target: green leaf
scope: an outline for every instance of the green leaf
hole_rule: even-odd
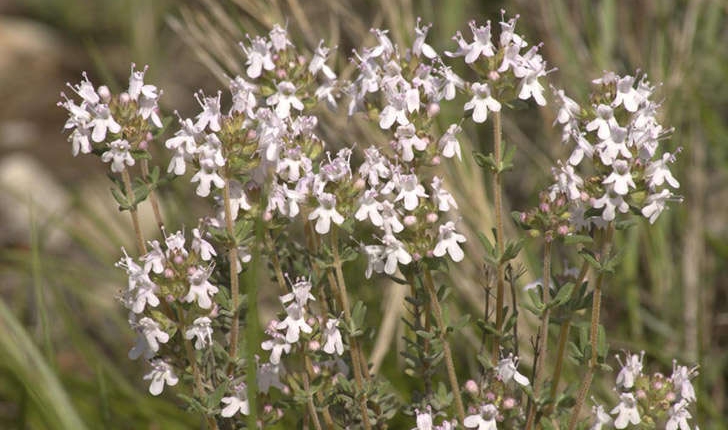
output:
[[[602,267],[600,263],[598,262],[591,251],[584,249],[582,249],[579,253],[587,262],[589,264],[593,267],[599,272],[602,271]]]
[[[589,243],[587,244],[593,243],[593,238],[590,236],[586,235],[582,235],[570,234],[572,235],[565,236],[564,239],[564,244],[569,245],[574,244],[585,243]]]
[[[473,153],[474,161],[482,168],[486,168],[494,172],[498,170],[494,159],[492,154],[488,154],[487,156],[480,152],[474,151]]]
[[[505,249],[504,253],[500,258],[500,263],[505,263],[513,259],[517,256],[521,249],[523,244],[523,239],[520,239],[514,242],[508,242]]]
[[[559,306],[567,302],[570,298],[576,284],[569,282],[561,286],[562,287],[558,291],[556,296],[553,300],[550,306]]]
[[[208,396],[207,401],[207,408],[213,409],[219,405],[223,396],[226,394],[229,383],[229,380],[223,380],[222,382],[213,393]]]

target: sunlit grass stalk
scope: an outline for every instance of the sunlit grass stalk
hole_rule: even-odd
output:
[[[529,407],[526,430],[533,428],[534,423],[537,410],[537,402],[541,391],[543,368],[544,360],[548,350],[548,330],[550,314],[550,307],[549,309],[550,297],[551,265],[551,249],[552,239],[546,238],[544,245],[542,289],[543,289],[543,303],[545,308],[541,318],[541,323],[538,341],[537,352],[533,382],[533,391],[534,397],[533,401],[529,402]]]
[[[447,338],[447,328],[443,319],[442,312],[434,285],[431,273],[428,268],[424,267],[424,284],[430,297],[430,301],[434,316],[439,329],[439,334],[440,340],[443,346],[444,358],[450,385],[454,399],[458,418],[461,423],[465,420],[465,411],[462,400],[460,387],[458,382],[451,350],[449,342]]]
[[[499,257],[497,268],[496,295],[496,333],[493,345],[493,358],[496,363],[499,359],[501,330],[504,322],[505,266],[505,262],[501,258],[505,252],[504,235],[504,229],[502,215],[503,210],[502,199],[502,181],[500,169],[500,164],[502,160],[502,133],[501,116],[500,112],[493,112],[493,123],[494,149],[493,153],[495,164],[495,168],[493,176],[493,190],[494,206],[496,225],[496,244]]]
[[[234,362],[237,358],[237,354],[239,331],[239,280],[237,272],[238,257],[234,229],[234,222],[232,218],[230,191],[230,180],[226,178],[223,193],[226,227],[231,244],[229,252],[229,270],[232,306],[233,315],[230,336],[229,355]],[[231,372],[234,366],[230,366],[229,372]]]
[[[588,394],[598,359],[597,338],[600,315],[601,299],[601,289],[605,273],[606,272],[602,271],[598,274],[595,284],[593,295],[592,310],[590,328],[590,339],[591,355],[587,369],[587,372],[583,379],[569,423],[568,430],[574,430],[579,420],[579,414]],[[610,252],[614,231],[614,224],[610,222],[603,237],[601,246],[600,259],[601,264],[605,262]]]
[[[142,231],[141,230],[137,209],[134,207],[130,207],[129,210],[132,223],[135,234],[137,250],[140,255],[145,254],[147,252]],[[121,173],[126,195],[130,204],[134,202],[135,198],[130,176],[127,168],[124,168]]]
[[[343,274],[341,261],[338,246],[338,231],[337,227],[332,227],[330,235],[331,245],[334,261],[334,265],[336,280],[329,270],[329,281],[343,311],[346,324],[350,326],[351,322],[351,315],[345,281]],[[359,405],[361,410],[364,428],[368,430],[372,428],[369,421],[367,405],[367,396],[364,390],[360,346],[356,337],[350,337],[350,353],[355,380],[357,388],[360,393]]]

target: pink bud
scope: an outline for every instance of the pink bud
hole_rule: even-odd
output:
[[[569,233],[569,229],[568,226],[564,225],[562,225],[558,227],[557,231],[559,235],[564,236],[568,234]]]
[[[404,224],[409,227],[415,224],[417,221],[416,217],[412,215],[408,215],[404,217]]]
[[[111,96],[111,93],[108,87],[104,85],[103,85],[98,88],[98,94],[101,99],[106,103],[110,100]]]
[[[543,212],[545,213],[549,212],[550,208],[550,207],[547,203],[543,202],[539,205],[539,209]]]
[[[366,183],[363,178],[358,178],[354,183],[354,188],[358,190],[361,190],[365,188],[366,184]]]
[[[590,197],[588,193],[584,191],[582,191],[580,195],[580,199],[584,202],[589,201],[590,199]]]
[[[300,65],[305,65],[307,61],[305,56],[301,55],[300,54],[297,58],[298,61]]]
[[[187,274],[189,275],[193,275],[199,270],[196,267],[192,266],[191,266],[187,268]]]
[[[119,99],[120,103],[123,105],[125,105],[129,103],[131,99],[128,93],[124,92],[120,94]]]
[[[428,117],[433,117],[437,115],[440,111],[440,107],[439,103],[429,103],[427,107],[427,113]]]
[[[642,399],[646,398],[646,394],[644,390],[640,389],[636,391],[636,396],[638,399]]]
[[[174,271],[170,268],[166,268],[164,271],[164,277],[168,279],[174,277]]]
[[[219,307],[217,303],[213,303],[213,306],[211,311],[209,315],[210,318],[216,318],[219,314]]]
[[[465,390],[471,394],[475,395],[476,394],[477,394],[479,389],[477,383],[473,380],[471,379],[465,382]]]
[[[675,393],[671,392],[668,392],[666,395],[665,399],[669,402],[672,403],[676,398],[676,397]]]
[[[185,260],[183,256],[181,255],[175,255],[174,259],[173,260],[176,265],[181,265]]]
[[[657,390],[661,390],[662,389],[664,385],[663,382],[658,380],[659,381],[654,381],[652,385],[653,385],[653,389]]]
[[[275,319],[272,320],[268,322],[267,329],[269,331],[275,331],[279,322]]]
[[[308,343],[308,349],[312,351],[318,351],[320,348],[320,344],[318,341],[314,340],[313,340]]]
[[[317,375],[321,373],[321,367],[318,365],[314,365],[316,364],[312,365],[312,370],[315,375]]]
[[[143,140],[139,143],[138,148],[142,150],[147,150],[149,145],[148,146],[148,142],[145,140]]]
[[[413,253],[412,257],[414,261],[420,261],[422,258],[421,254],[420,254],[416,252],[414,253]]]
[[[430,258],[434,257],[434,254],[432,250],[428,250],[426,254],[428,258]]]
[[[256,138],[257,137],[257,133],[256,130],[252,129],[251,129],[247,131],[246,136],[246,137],[248,140],[252,140]]]
[[[282,409],[280,408],[276,408],[276,411],[278,418],[282,418],[284,414]],[[283,390],[284,394],[288,395],[290,392],[290,388],[286,386]]]
[[[175,297],[172,295],[170,294],[166,296],[165,299],[168,303],[171,303],[175,301]]]
[[[280,58],[279,54],[275,53],[277,54],[273,54],[272,59],[275,62],[279,60]]]
[[[426,221],[431,224],[436,222],[438,219],[438,215],[436,214],[437,213],[431,212],[426,215]]]
[[[309,317],[307,320],[307,324],[312,325],[316,324],[316,322],[317,322],[315,317]]]
[[[431,162],[433,166],[434,165],[436,166],[440,164],[441,162],[441,158],[437,155],[436,155],[432,158]]]
[[[491,393],[490,391],[485,394],[486,401],[487,400],[491,402],[495,400],[496,399],[496,395],[492,392]]]
[[[500,75],[497,71],[493,70],[491,70],[488,74],[488,79],[492,81],[496,81],[499,80],[500,76]]]
[[[505,410],[509,410],[513,408],[515,405],[515,399],[511,398],[512,397],[508,397],[503,400],[502,406]]]
[[[280,68],[276,70],[276,76],[280,79],[282,79],[286,77],[287,76],[287,72],[283,69],[280,69]]]
[[[267,222],[271,221],[273,217],[271,212],[269,211],[265,211],[262,217],[262,219],[266,222]]]
[[[264,407],[264,413],[268,414],[272,412],[273,410],[273,406],[270,404],[265,404]]]

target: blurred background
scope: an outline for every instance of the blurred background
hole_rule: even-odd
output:
[[[133,248],[127,217],[118,214],[105,177],[106,168],[91,157],[74,158],[62,132],[66,112],[56,106],[66,82],[77,83],[85,70],[96,85],[107,83],[113,91],[126,88],[130,62],[151,65],[146,80],[165,90],[160,105],[168,116],[177,108],[184,118],[197,112],[192,93],[201,88],[211,93],[228,83],[223,76],[240,72],[244,59],[236,41],[284,22],[299,45],[314,49],[321,37],[339,48],[338,70],[346,77],[353,67],[344,59],[354,47],[372,42],[370,27],[390,28],[393,40],[409,45],[416,17],[435,23],[427,40],[439,51],[454,47],[450,37],[471,19],[499,21],[501,8],[520,16],[518,28],[532,45],[543,40],[543,57],[558,70],[548,77],[579,102],[587,99],[589,81],[608,69],[624,74],[646,73],[653,83],[663,82],[657,92],[663,103],[663,124],[676,128],[666,147],[682,149],[674,169],[685,203],[671,207],[651,228],[644,222],[616,238],[625,255],[620,271],[610,279],[602,317],[613,352],[646,350],[646,369],[670,374],[673,359],[700,365],[697,421],[703,429],[728,429],[726,390],[728,371],[728,2],[724,0],[511,0],[505,1],[429,0],[0,0],[0,275],[0,429],[200,429],[199,419],[181,412],[172,393],[156,399],[148,395],[142,365],[125,357],[134,339],[115,297],[125,282],[122,272],[113,267],[122,244]],[[533,206],[555,160],[564,156],[559,131],[552,128],[555,111],[552,107],[505,114],[505,139],[517,147],[516,167],[505,179],[508,210],[523,210]],[[371,314],[389,323],[366,345],[373,362],[406,395],[408,381],[397,368],[398,308],[402,293],[395,286],[366,284],[354,294],[371,303]],[[445,167],[450,183],[457,183],[464,225],[471,233],[492,228],[488,178],[467,157],[462,165]],[[453,312],[478,312],[482,298],[480,250],[473,239],[468,245],[470,260],[459,266],[454,280]],[[206,207],[180,206],[192,194],[183,179],[163,191],[164,211],[171,229],[194,225]],[[365,123],[338,121],[325,129],[329,142],[358,141],[361,147],[376,139]],[[463,153],[490,150],[490,129],[469,124]],[[526,245],[521,262],[527,269],[539,259],[536,242]],[[462,362],[475,367],[475,354],[465,349],[470,334],[464,333]],[[596,386],[595,395],[614,398],[607,388]],[[459,113],[443,111],[443,123]],[[511,238],[520,233],[510,225]]]

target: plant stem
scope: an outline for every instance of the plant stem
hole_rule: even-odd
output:
[[[159,202],[155,191],[151,190],[149,194],[150,201],[151,205],[157,225],[161,229],[164,225],[159,206]],[[141,169],[142,173],[145,178],[150,175],[148,161],[147,159],[141,159]]]
[[[460,423],[464,422],[465,418],[465,412],[461,396],[459,383],[458,382],[449,342],[447,339],[447,328],[443,319],[442,312],[432,278],[431,272],[425,266],[424,271],[424,283],[430,298],[431,305],[439,331],[439,335],[443,348],[445,362],[452,393],[454,397],[456,410]]]
[[[136,207],[131,207],[129,210],[136,239],[137,250],[140,255],[146,254],[147,252],[142,232],[140,226],[140,224]],[[121,173],[126,195],[129,203],[133,203],[135,199],[132,184],[128,170],[124,168]]]
[[[315,428],[317,430],[322,430],[321,424],[319,420],[315,405],[314,404],[312,395],[309,393],[310,387],[309,376],[306,370],[303,373],[304,390],[305,389],[307,393],[307,406]]]
[[[536,403],[540,395],[541,385],[540,377],[542,376],[544,360],[547,353],[548,337],[548,329],[550,313],[549,305],[550,301],[551,259],[551,247],[552,241],[546,238],[544,246],[543,269],[543,278],[542,282],[543,294],[543,303],[545,307],[541,320],[540,334],[538,340],[537,355],[533,380],[533,386],[534,400],[529,403],[529,412],[526,426],[526,430],[530,430],[533,426],[537,410]]]
[[[558,339],[557,356],[551,382],[550,398],[553,402],[556,396],[561,375],[563,368],[565,350],[570,331],[571,321],[571,315],[569,315],[561,322]],[[578,289],[585,280],[589,269],[589,264],[585,261],[584,261],[579,273],[572,296]],[[548,416],[553,412],[554,405],[552,401],[548,406],[544,412],[544,414]]]
[[[351,322],[351,315],[346,288],[338,246],[338,227],[332,227],[330,234],[331,246],[334,259],[334,266],[337,279],[334,279],[330,271],[328,273],[329,281],[343,311],[346,324],[350,326]],[[368,430],[372,428],[369,421],[367,405],[367,397],[363,390],[363,385],[362,368],[360,346],[356,337],[350,337],[350,352],[356,385],[361,395],[359,402],[364,428]]]
[[[577,396],[576,403],[573,410],[568,429],[574,430],[578,422],[580,411],[586,399],[591,384],[598,359],[597,341],[601,301],[601,289],[605,272],[601,271],[597,277],[593,294],[592,311],[590,329],[590,337],[591,355],[587,371]],[[614,229],[614,224],[610,222],[608,226],[601,245],[600,262],[604,263],[609,256]]]
[[[229,355],[234,362],[237,358],[237,354],[239,331],[239,280],[237,270],[238,258],[237,249],[237,245],[234,233],[234,223],[232,216],[229,180],[226,178],[223,192],[226,228],[231,244],[229,252],[229,271],[231,292],[233,317],[230,335]],[[231,365],[229,373],[233,370]]]
[[[496,244],[499,257],[503,256],[505,250],[504,237],[504,229],[502,215],[502,190],[500,166],[502,159],[502,135],[501,116],[500,112],[493,112],[494,152],[495,169],[493,177],[493,193],[496,227]],[[505,263],[499,259],[497,266],[496,301],[496,333],[493,346],[493,358],[495,362],[499,361],[501,331],[504,320],[504,291]]]
[[[273,265],[274,270],[277,281],[282,294],[287,294],[287,289],[285,279],[275,246],[270,230],[266,229],[265,234],[265,242],[270,254]]]

